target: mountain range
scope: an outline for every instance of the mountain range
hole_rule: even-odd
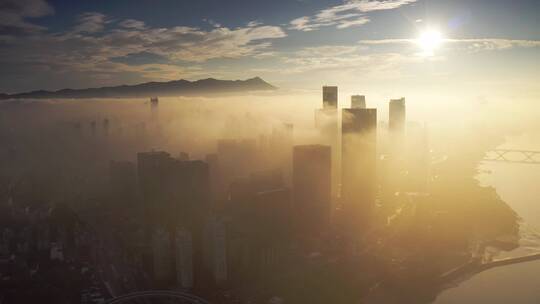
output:
[[[106,87],[79,89],[63,89],[55,91],[51,91],[41,90],[21,93],[9,94],[0,94],[0,99],[40,99],[63,98],[71,98],[75,99],[82,98],[148,98],[154,96],[180,96],[211,95],[229,93],[245,93],[255,91],[268,91],[278,89],[259,77],[256,77],[244,80],[220,80],[212,78],[190,81],[182,79],[165,82],[149,82],[133,85],[125,85]]]

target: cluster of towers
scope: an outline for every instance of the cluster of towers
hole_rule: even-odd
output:
[[[351,95],[351,107],[341,109],[341,120],[338,114],[338,88],[334,86],[323,86],[323,108],[316,110],[316,124],[320,131],[326,144],[331,147],[332,155],[332,190],[333,196],[338,198],[343,208],[345,220],[353,230],[361,230],[369,224],[371,212],[376,203],[378,190],[377,175],[377,162],[378,158],[377,149],[377,108],[367,108],[365,95]],[[391,100],[389,104],[389,133],[397,139],[403,135],[405,127],[405,98]]]

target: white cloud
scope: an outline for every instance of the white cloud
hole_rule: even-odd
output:
[[[316,14],[312,16],[303,16],[290,21],[290,28],[293,29],[303,31],[311,31],[318,28],[326,26],[335,26],[340,29],[367,24],[370,20],[366,15],[366,13],[374,11],[395,9],[408,4],[416,2],[418,0],[347,0],[342,4],[321,10]]]
[[[142,21],[131,19],[128,19],[121,21],[119,24],[121,27],[129,29],[136,29],[140,30],[145,29],[145,23]]]
[[[249,57],[258,58],[272,56],[271,40],[287,36],[280,27],[252,23],[248,26],[235,28],[217,27],[207,30],[193,27],[179,26],[164,28],[152,28],[137,20],[125,20],[116,24],[111,22],[109,17],[99,13],[87,13],[80,16],[79,21],[72,29],[61,33],[43,33],[11,40],[0,38],[2,42],[10,45],[5,48],[0,48],[0,65],[8,68],[13,73],[24,70],[37,70],[56,75],[69,75],[76,73],[90,77],[104,79],[128,73],[135,74],[139,78],[149,77],[153,79],[175,79],[200,73],[200,64],[212,59]],[[112,59],[140,53],[144,54],[151,53],[163,59],[158,63],[146,62],[130,65],[125,61]],[[34,51],[39,45],[39,52]]]
[[[261,25],[262,25],[262,23],[258,21],[251,21],[249,22],[248,22],[246,26],[249,27],[255,27]]]
[[[96,33],[104,30],[106,23],[110,22],[105,15],[100,13],[94,12],[90,12],[82,14],[78,18],[78,25],[74,28],[74,32]]]
[[[33,34],[45,30],[46,28],[29,22],[25,19],[40,17],[52,14],[54,13],[54,9],[43,0],[0,0],[0,35],[10,35]]]
[[[386,10],[399,8],[401,6],[413,3],[418,0],[382,0],[376,1],[362,0],[359,1],[349,1],[352,3],[356,4],[359,10],[363,12],[367,12],[381,10]]]
[[[527,40],[511,39],[489,38],[475,38],[471,39],[445,39],[443,40],[445,47],[453,49],[456,48],[462,50],[467,50],[472,52],[485,51],[501,50],[515,48],[523,48],[540,47],[540,40]],[[411,44],[416,44],[416,39],[381,39],[379,40],[363,40],[359,42],[360,44],[371,45],[388,45]]]
[[[473,52],[484,51],[497,50],[501,50],[521,47],[522,48],[540,47],[540,40],[530,40],[508,39],[486,38],[481,38],[479,39],[446,39],[447,42],[456,44],[465,45],[467,49]]]
[[[365,24],[369,22],[370,20],[369,18],[365,17],[361,17],[355,20],[348,20],[340,22],[337,26],[338,30],[339,29],[347,28],[353,26],[357,26]]]
[[[357,45],[355,46],[324,46],[304,48],[295,52],[288,54],[282,54],[281,57],[288,68],[280,69],[281,73],[289,74],[304,73],[329,70],[345,72],[346,71],[358,73],[369,73],[371,77],[376,77],[384,75],[389,76],[398,73],[401,66],[404,63],[417,61],[419,59],[407,55],[393,52],[381,53],[367,53],[363,47]]]

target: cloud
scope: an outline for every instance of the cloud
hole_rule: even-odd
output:
[[[446,42],[451,43],[458,44],[466,46],[467,50],[474,52],[483,51],[502,50],[516,48],[525,48],[540,47],[540,40],[528,40],[508,39],[486,38],[482,38],[480,39],[447,39]]]
[[[212,26],[216,28],[218,28],[222,26],[222,25],[215,21],[211,19],[204,18],[203,21],[206,22]]]
[[[0,0],[0,35],[11,35],[15,36],[33,34],[45,30],[45,27],[31,23],[26,20],[28,18],[35,18],[53,14],[54,10],[46,1],[42,0]]]
[[[346,0],[343,4],[331,7],[321,10],[316,14],[312,16],[305,16],[294,19],[290,22],[290,28],[293,29],[303,31],[310,31],[327,26],[335,26],[340,29],[367,24],[370,20],[366,15],[366,13],[374,11],[387,10],[399,8],[399,7],[416,2],[418,0]]]
[[[472,39],[444,39],[443,41],[447,48],[456,48],[460,50],[467,50],[471,52],[488,51],[500,50],[516,48],[525,48],[540,47],[540,40],[527,40],[511,39],[489,38],[474,38]],[[368,45],[384,45],[415,44],[417,39],[381,39],[379,40],[363,40],[358,43]]]
[[[366,73],[372,77],[376,77],[380,76],[389,77],[399,72],[399,69],[403,63],[413,62],[419,59],[407,55],[393,52],[379,53],[366,53],[364,47],[357,45],[349,46],[343,45],[341,46],[324,46],[304,48],[289,54],[282,54],[281,58],[288,68],[281,69],[281,73],[290,74],[304,73],[330,70],[343,72]]]
[[[399,7],[416,2],[418,0],[384,0],[376,1],[362,0],[360,1],[350,1],[351,3],[355,3],[360,11],[364,12],[368,12],[382,10],[387,10],[399,8]]]
[[[104,30],[106,23],[110,22],[105,15],[100,13],[94,12],[88,12],[81,14],[78,18],[78,24],[73,31],[79,33],[94,33],[99,32]]]
[[[262,23],[258,21],[251,21],[249,22],[248,22],[246,26],[249,27],[255,27],[261,25],[262,25]]]
[[[109,60],[113,62],[123,63],[129,65],[135,65],[133,66],[139,65],[159,63],[160,64],[165,64],[169,63],[169,60],[163,56],[147,52],[141,52],[137,53],[134,53],[119,57],[113,57]]]
[[[369,22],[370,20],[369,18],[365,17],[361,17],[355,20],[348,20],[340,22],[337,26],[338,30],[339,29],[347,28],[353,26],[357,26],[365,24]]]
[[[17,70],[32,70],[59,77],[67,77],[76,73],[102,80],[127,73],[137,73],[137,79],[148,77],[164,80],[168,77],[188,77],[200,72],[200,65],[212,59],[249,57],[256,58],[272,56],[271,40],[287,36],[280,27],[252,23],[248,26],[232,28],[223,26],[206,29],[182,26],[164,27],[150,27],[136,20],[126,20],[114,24],[109,17],[99,13],[86,13],[79,16],[77,24],[72,28],[63,32],[43,33],[17,39],[0,39],[7,47],[0,47],[0,65],[4,66],[9,64],[11,72],[17,74]],[[39,46],[39,52],[35,51]]]
[[[136,29],[140,30],[145,29],[145,23],[142,21],[132,19],[128,19],[120,22],[119,25],[124,28],[131,29]]]

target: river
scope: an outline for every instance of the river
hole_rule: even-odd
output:
[[[494,187],[501,198],[507,202],[521,218],[520,231],[521,236],[520,247],[510,252],[503,252],[497,257],[517,257],[532,253],[540,252],[540,164],[494,163],[486,162],[481,164],[478,179],[482,185]],[[540,304],[540,261],[535,261],[491,269],[474,276],[469,280],[454,288],[446,290],[440,294],[434,304],[462,304],[466,303],[497,304],[517,303],[522,304]],[[510,148],[533,150],[540,150],[540,143],[534,142],[530,136],[522,136],[510,139],[501,148]]]

